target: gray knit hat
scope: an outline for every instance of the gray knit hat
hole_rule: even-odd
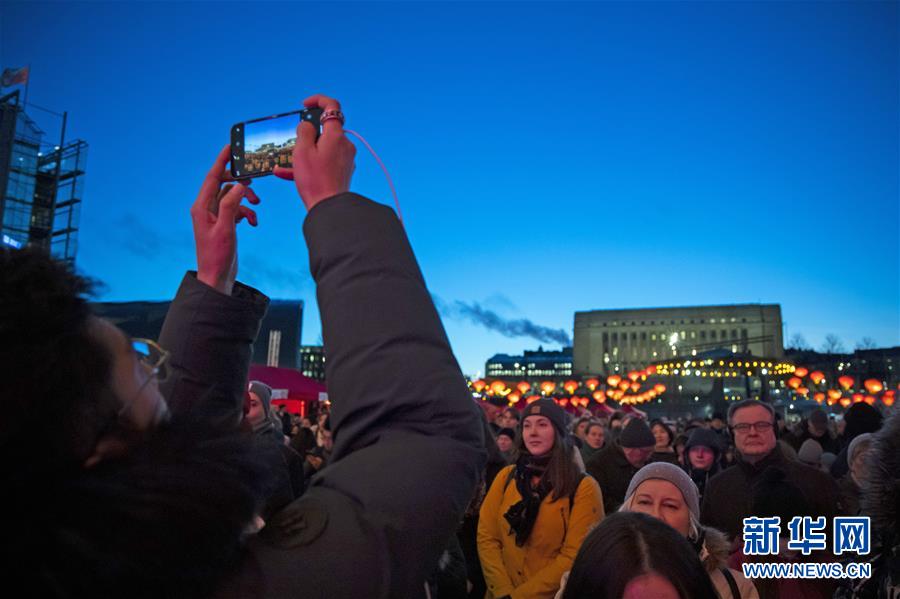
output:
[[[823,449],[820,443],[813,439],[805,439],[797,453],[798,459],[805,464],[811,466],[818,468],[821,464],[821,458],[823,453]]]
[[[699,493],[697,486],[681,468],[668,462],[654,462],[643,467],[634,475],[626,491],[625,498],[626,503],[642,482],[651,479],[658,479],[665,480],[673,484],[681,491],[686,505],[693,516],[699,521],[700,516]]]

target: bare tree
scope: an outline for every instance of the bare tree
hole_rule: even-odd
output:
[[[862,350],[875,349],[877,348],[877,344],[875,340],[870,337],[863,337],[856,345],[856,349]]]
[[[812,348],[801,333],[795,333],[790,339],[788,343],[788,348],[799,350],[808,350]]]
[[[829,354],[835,354],[844,353],[845,349],[843,343],[838,336],[830,333],[826,335],[826,336],[821,348],[821,352]]]

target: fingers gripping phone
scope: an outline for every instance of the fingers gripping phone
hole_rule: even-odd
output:
[[[271,174],[275,166],[292,167],[292,152],[296,142],[296,129],[301,120],[309,121],[316,127],[317,137],[321,134],[320,118],[323,111],[319,108],[311,108],[252,120],[233,125],[231,129],[231,175],[236,179],[252,178]]]

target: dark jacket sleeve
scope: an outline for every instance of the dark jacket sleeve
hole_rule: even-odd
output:
[[[268,298],[251,288],[236,282],[232,296],[224,295],[196,279],[196,273],[190,271],[185,276],[167,315],[160,335],[159,344],[170,353],[168,365],[171,374],[161,385],[161,390],[169,405],[173,417],[196,416],[202,412],[202,417],[215,427],[237,427],[242,415],[242,406],[253,343],[259,330],[259,325],[268,305]]]
[[[220,596],[301,596],[312,590],[315,597],[419,597],[425,593],[425,581],[455,531],[474,492],[485,458],[480,416],[465,383],[401,225],[391,209],[348,192],[316,205],[310,212],[304,225],[322,320],[334,447],[331,461],[312,480],[306,494],[273,518],[248,547],[250,555],[236,577],[226,583]]]

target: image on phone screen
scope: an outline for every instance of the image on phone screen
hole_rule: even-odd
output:
[[[290,113],[239,123],[232,128],[232,175],[239,178],[259,176],[270,173],[277,166],[288,167],[292,166],[292,152],[296,142],[296,128],[301,119],[317,122],[315,113],[308,110],[303,110]]]

